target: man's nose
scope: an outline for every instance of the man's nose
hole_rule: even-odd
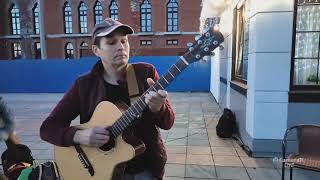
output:
[[[118,45],[118,49],[121,49],[119,50],[125,49],[124,45],[125,47],[124,43],[119,42]]]

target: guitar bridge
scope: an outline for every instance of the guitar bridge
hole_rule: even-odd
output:
[[[76,150],[78,153],[78,157],[81,163],[86,170],[87,168],[89,173],[92,177],[94,174],[94,170],[92,165],[87,157],[85,153],[79,145],[76,145],[74,146]]]

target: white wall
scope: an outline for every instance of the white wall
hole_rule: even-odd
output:
[[[211,70],[210,87],[210,91],[218,102],[219,102],[220,84],[220,58],[219,60],[220,54],[219,56],[220,51],[218,49],[214,51],[216,54],[216,56],[211,57]]]
[[[245,129],[253,139],[282,139],[284,133],[287,127],[288,101],[288,93],[290,85],[290,73],[292,34],[293,10],[294,0],[270,0],[266,1],[258,0],[250,0],[249,27],[249,47],[248,72],[247,95],[245,113]],[[220,63],[213,61],[211,74],[212,82],[211,86],[212,88],[211,92],[216,96],[219,83],[216,76],[223,77],[228,80],[227,92],[227,107],[230,107],[231,101],[237,101],[237,99],[230,95],[230,88],[229,81],[231,81],[232,57],[232,33],[233,11],[239,0],[232,0],[229,5],[221,15],[221,30],[224,35],[225,39],[224,45],[225,49],[219,53]],[[216,67],[219,63],[219,74]]]

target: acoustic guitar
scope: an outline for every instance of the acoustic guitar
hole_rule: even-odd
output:
[[[144,100],[145,98],[145,94],[150,91],[156,91],[160,89],[164,89],[190,64],[201,60],[203,56],[211,55],[212,51],[218,47],[224,40],[223,35],[218,31],[214,30],[211,28],[199,38],[179,60],[169,68],[169,70],[152,86],[133,103],[129,108],[125,109],[117,104],[113,104],[107,101],[100,102],[97,106],[90,120],[86,123],[77,126],[77,128],[83,129],[97,126],[106,125],[110,126],[111,139],[108,143],[99,148],[78,145],[69,147],[64,147],[54,146],[54,157],[59,169],[60,175],[66,180],[100,180],[121,179],[125,168],[125,162],[129,161],[145,151],[145,145],[141,141],[132,136],[128,133],[126,133],[127,127],[131,125],[133,121],[139,120],[140,114],[148,107]]]

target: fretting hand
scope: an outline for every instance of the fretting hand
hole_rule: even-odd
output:
[[[163,90],[158,90],[157,92],[153,91],[151,91],[145,95],[145,101],[149,108],[152,112],[159,112],[166,99],[168,95],[167,91]],[[156,83],[150,78],[147,79],[147,80],[147,84],[148,82],[149,86],[151,86]]]

